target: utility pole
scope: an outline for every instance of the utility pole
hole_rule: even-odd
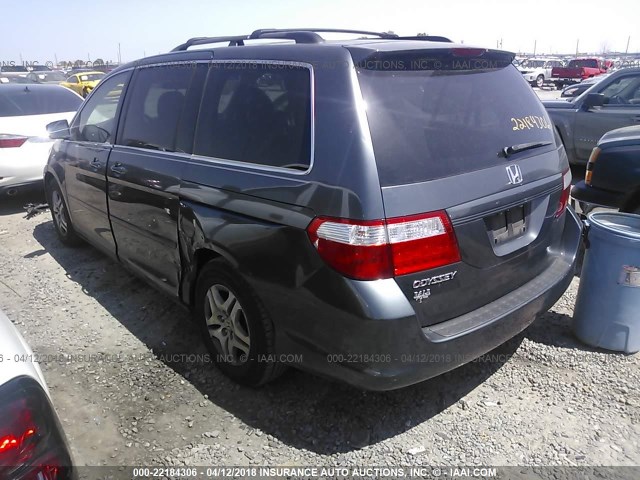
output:
[[[57,55],[58,54],[54,53],[55,65],[57,69],[58,64],[58,60]]]
[[[537,46],[537,40],[534,40],[534,44],[533,55],[535,58]]]
[[[118,63],[120,66],[121,62],[121,45],[122,44],[118,43]]]
[[[579,47],[579,39],[577,39],[576,48],[576,52],[575,56],[578,57]]]
[[[630,41],[630,36],[629,34],[628,39],[625,51],[625,57],[628,53],[628,52]]]

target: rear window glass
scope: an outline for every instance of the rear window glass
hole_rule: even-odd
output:
[[[64,112],[75,112],[82,102],[82,98],[70,91],[64,88],[47,88],[43,89],[30,86],[26,86],[22,89],[13,89],[8,90],[0,87],[0,117],[33,115],[59,113]]]
[[[568,66],[570,67],[579,68],[577,67],[597,68],[598,64],[597,60],[593,59],[586,59],[584,60],[572,60],[570,61]]]
[[[506,68],[475,70],[411,70],[394,71],[358,69],[358,75],[364,99],[381,185],[387,186],[421,182],[486,168],[506,161],[499,154],[505,147],[532,142],[554,142],[552,125],[543,106],[516,68],[510,65]],[[535,150],[541,152],[550,150],[554,145]]]
[[[28,71],[26,67],[22,66],[2,65],[4,66],[0,66],[0,72],[15,73],[27,73]]]

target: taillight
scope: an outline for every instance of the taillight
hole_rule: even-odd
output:
[[[21,146],[27,141],[29,137],[25,136],[6,134],[0,134],[0,148],[16,148]]]
[[[595,147],[592,151],[589,158],[587,165],[586,164],[585,183],[590,186],[592,182],[592,176],[595,162],[600,154],[601,148]]]
[[[570,169],[567,169],[563,174],[562,178],[563,184],[563,188],[558,204],[555,214],[555,218],[560,217],[565,211],[569,202],[570,196],[571,185],[572,177]]]
[[[29,377],[19,377],[8,382],[0,387],[0,403],[2,410],[0,417],[0,478],[9,478],[17,480],[70,480],[76,478],[66,440],[54,411],[48,398],[44,391],[36,381]]]
[[[348,277],[361,280],[375,280],[418,272],[457,262],[461,259],[454,231],[447,214],[442,211],[432,213],[372,221],[360,221],[336,218],[319,217],[313,220],[307,230],[311,241],[325,262],[339,272]]]

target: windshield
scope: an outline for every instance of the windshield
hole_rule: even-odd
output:
[[[541,60],[530,60],[524,64],[525,67],[532,68],[540,68],[544,67],[545,63],[545,61]]]
[[[0,88],[0,117],[20,116],[44,114],[68,112],[75,112],[83,100],[80,97],[69,90],[61,87],[48,89],[47,87],[39,88],[25,86],[25,89],[14,89],[8,90]]]
[[[99,81],[101,78],[105,76],[105,74],[101,73],[96,73],[94,74],[83,74],[79,76],[81,82]]]
[[[378,71],[359,69],[358,73],[366,108],[381,185],[387,186],[421,182],[485,168],[505,161],[497,155],[504,147],[533,142],[554,142],[552,125],[544,108],[516,68],[510,67],[496,69],[453,71]]]

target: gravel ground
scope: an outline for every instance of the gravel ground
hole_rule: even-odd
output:
[[[67,249],[58,242],[48,213],[25,221],[20,206],[34,199],[22,197],[0,203],[0,307],[14,322],[43,361],[42,368],[79,465],[377,465],[637,465],[640,461],[640,355],[625,355],[591,349],[572,338],[570,325],[578,278],[551,311],[540,316],[530,328],[486,357],[435,379],[397,391],[381,393],[365,392],[292,370],[276,382],[257,391],[237,386],[196,356],[206,353],[186,312],[92,248]],[[62,353],[72,357],[57,358]]]

